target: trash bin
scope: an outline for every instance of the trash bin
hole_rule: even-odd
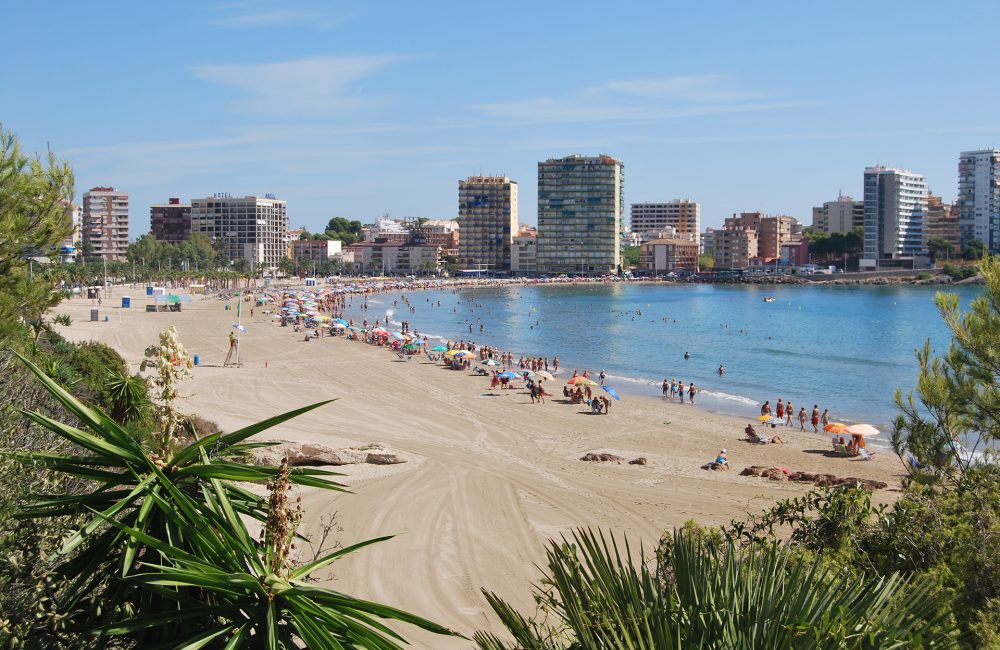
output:
[[[200,356],[196,353],[193,357],[193,362],[195,366],[198,366],[200,362]]]
[[[99,310],[97,309],[92,309],[90,313],[90,319],[93,323],[99,321]]]
[[[225,305],[225,310],[230,310],[230,305],[228,304]]]
[[[154,287],[152,286],[147,286],[146,289],[146,295],[151,297],[154,293]]]
[[[128,296],[123,296],[121,299],[121,307],[124,308],[130,308],[131,304],[131,298]]]

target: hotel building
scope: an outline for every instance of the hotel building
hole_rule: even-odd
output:
[[[861,269],[874,269],[887,262],[893,266],[912,266],[920,264],[918,258],[926,256],[926,236],[924,227],[927,207],[928,189],[924,176],[906,170],[881,166],[867,167],[864,172],[864,199],[865,215],[863,256],[860,262]]]
[[[89,250],[91,255],[110,261],[125,261],[129,240],[129,195],[110,187],[95,187],[83,194],[83,209],[81,231],[84,250]]]
[[[252,266],[262,264],[268,269],[274,269],[286,255],[288,230],[287,201],[276,199],[273,195],[234,197],[227,194],[217,194],[211,197],[191,200],[191,232],[200,232],[214,241],[221,239],[225,241],[228,260],[244,259]]]
[[[504,273],[511,271],[511,245],[518,228],[518,184],[505,176],[471,176],[459,182],[459,204],[458,217],[460,225],[459,262],[463,268]]]

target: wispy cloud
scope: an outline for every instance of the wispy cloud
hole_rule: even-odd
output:
[[[664,78],[630,79],[617,80],[587,89],[586,94],[613,94],[641,98],[672,99],[700,102],[737,102],[755,99],[755,95],[732,86],[729,77],[719,74],[707,74],[694,76],[679,76]]]
[[[378,100],[373,96],[362,96],[359,90],[350,86],[372,75],[379,70],[406,58],[395,54],[329,56],[260,64],[213,64],[197,66],[194,70],[196,76],[203,80],[233,87],[243,92],[244,96],[234,107],[244,112],[278,116],[322,116],[370,105]]]
[[[300,2],[299,6],[291,7],[284,3],[267,0],[247,0],[239,2],[230,2],[219,5],[215,8],[220,14],[210,22],[218,25],[241,28],[263,28],[293,26],[305,26],[325,30],[341,26],[355,18],[356,12],[333,12],[328,4],[321,4],[313,6],[303,6]]]
[[[626,122],[659,120],[731,113],[770,110],[800,106],[802,103],[768,100],[758,94],[739,89],[727,76],[718,74],[614,80],[572,92],[561,98],[541,97],[510,101],[480,104],[475,108],[491,117],[527,124],[567,122]]]

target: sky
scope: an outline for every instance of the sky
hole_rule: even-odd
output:
[[[860,199],[863,167],[880,163],[925,173],[933,192],[950,202],[956,195],[958,152],[1000,145],[1000,88],[995,52],[1000,3],[955,1],[721,2],[460,2],[242,1],[81,3],[65,1],[4,3],[4,38],[0,40],[0,125],[18,135],[27,151],[51,150],[75,169],[77,197],[92,186],[109,185],[131,193],[131,237],[149,231],[149,205],[168,199],[271,193],[288,201],[290,224],[318,231],[334,215],[368,222],[380,216],[455,218],[459,180],[477,174],[505,174],[519,183],[521,222],[536,223],[538,161],[573,154],[609,154],[625,162],[625,203],[689,198],[702,204],[702,226],[717,226],[733,212],[760,210],[811,222],[811,207],[846,193]]]

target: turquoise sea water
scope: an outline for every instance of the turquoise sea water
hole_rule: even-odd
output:
[[[673,377],[699,387],[698,403],[709,409],[755,417],[763,400],[791,399],[795,406],[829,408],[834,419],[885,425],[894,416],[893,395],[894,387],[911,388],[916,378],[915,350],[929,337],[935,349],[944,350],[950,338],[932,302],[936,288],[907,286],[749,286],[617,284],[486,288],[411,293],[407,296],[416,313],[410,313],[397,294],[371,296],[367,312],[360,311],[357,296],[349,313],[356,318],[384,318],[388,309],[395,324],[406,318],[418,331],[450,340],[471,340],[521,354],[547,357],[560,356],[560,377],[569,378],[574,368],[608,372],[608,383],[624,393],[659,395],[662,379]],[[964,303],[981,292],[979,287],[954,288]],[[721,378],[717,372],[720,363],[727,369]],[[764,296],[775,296],[775,302],[763,303]]]

